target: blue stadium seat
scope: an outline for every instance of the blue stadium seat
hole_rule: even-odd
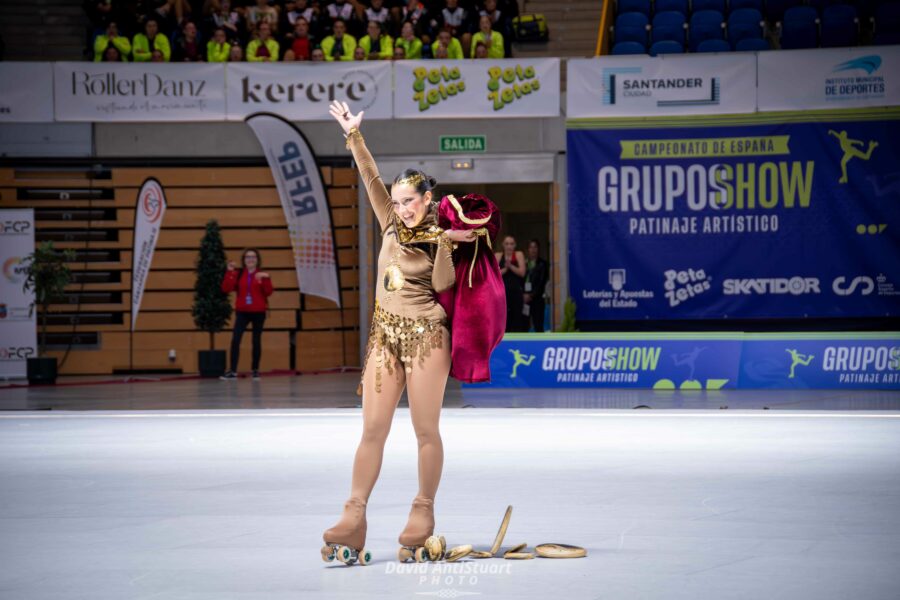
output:
[[[855,7],[847,4],[839,4],[825,7],[822,14],[821,25],[821,46],[826,47],[842,47],[853,46],[857,44],[859,31],[857,13]]]
[[[647,50],[645,46],[637,42],[630,41],[618,42],[613,46],[611,54],[614,55],[643,55],[647,54]]]
[[[815,48],[818,44],[818,14],[814,8],[807,6],[796,6],[788,9],[785,13],[782,25],[781,48],[788,49]]]
[[[889,2],[877,5],[874,18],[875,32],[877,33],[900,32],[900,2]]]
[[[817,9],[820,16],[823,15],[825,9],[831,6],[838,5],[848,4],[852,5],[857,4],[863,4],[863,2],[867,2],[870,0],[807,0],[807,5]],[[874,0],[879,1],[881,0]]]
[[[723,39],[706,39],[700,43],[695,51],[700,53],[721,52],[727,52],[731,51],[731,47],[729,43]]]
[[[676,41],[683,46],[685,39],[686,18],[684,14],[673,11],[655,13],[652,23],[651,38],[653,43],[666,40]]]
[[[877,32],[874,37],[873,41],[873,45],[900,45],[900,32]]]
[[[741,40],[747,38],[762,38],[763,34],[762,22],[763,18],[759,10],[748,8],[743,8],[732,11],[728,18],[728,38],[733,47]]]
[[[649,25],[648,17],[642,13],[632,12],[618,15],[616,19],[614,31],[614,43],[617,44],[621,42],[631,41],[640,43],[646,49],[647,39],[647,32]]]
[[[802,0],[766,0],[766,6],[765,13],[768,20],[774,23],[782,21],[786,10],[792,7],[799,6],[802,4]]]
[[[765,51],[770,50],[769,42],[764,39],[760,38],[744,38],[737,43],[734,50],[740,52],[747,51]]]
[[[618,15],[631,12],[638,12],[646,15],[649,19],[651,12],[651,4],[650,0],[619,0],[617,3],[616,11]]]
[[[680,54],[684,52],[683,45],[674,40],[661,40],[663,41],[656,42],[651,46],[649,51],[651,56],[655,56],[663,54]]]
[[[654,5],[654,11],[657,13],[672,11],[682,13],[686,18],[689,13],[688,0],[655,0]]]
[[[702,10],[693,12],[690,21],[690,27],[689,31],[690,43],[689,45],[692,52],[696,52],[700,44],[707,40],[722,39],[724,36],[724,19],[722,13],[712,10]]]
[[[763,7],[763,0],[729,0],[729,11],[733,11],[739,9],[746,8],[750,8],[755,9],[762,13]]]
[[[716,10],[723,14],[726,12],[725,0],[692,0],[692,11],[695,12],[703,10]]]

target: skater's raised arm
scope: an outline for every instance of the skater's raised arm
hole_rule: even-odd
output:
[[[377,165],[365,144],[359,129],[364,111],[354,115],[350,113],[348,105],[343,102],[333,101],[329,109],[331,114],[336,119],[343,129],[347,138],[347,146],[351,151],[364,183],[370,203],[382,229],[388,224],[392,206],[391,197],[378,172]]]

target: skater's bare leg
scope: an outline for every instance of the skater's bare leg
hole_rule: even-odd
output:
[[[388,352],[374,348],[366,364],[363,385],[362,411],[363,415],[363,431],[354,461],[351,489],[351,496],[368,500],[379,475],[382,464],[384,447],[389,433],[394,413],[405,385],[405,373],[401,364]],[[377,360],[381,360],[380,391],[376,391]],[[393,375],[387,370],[390,363]],[[382,358],[377,357],[379,352],[383,353]]]
[[[372,351],[366,364],[363,386],[363,431],[354,462],[350,497],[345,503],[343,513],[338,523],[324,532],[323,538],[326,543],[344,544],[360,549],[365,541],[366,524],[365,508],[380,471],[384,448],[394,412],[405,384],[404,371],[395,358],[388,353],[379,356],[380,350],[376,348]],[[382,362],[380,391],[376,391],[377,362]],[[392,364],[393,376],[387,370],[388,363]]]
[[[439,422],[450,366],[450,344],[448,332],[444,329],[442,347],[433,349],[422,365],[417,360],[407,382],[411,418],[418,442],[418,471],[419,485],[418,496],[434,499],[440,482],[443,464],[443,447],[439,429]]]
[[[449,334],[444,330],[442,348],[432,350],[429,357],[424,360],[424,364],[415,363],[412,373],[408,374],[408,392],[411,415],[418,443],[419,490],[410,510],[408,522],[399,539],[401,545],[408,546],[420,545],[434,532],[434,500],[441,478],[443,463],[443,447],[439,429],[439,421],[450,365],[450,349]]]

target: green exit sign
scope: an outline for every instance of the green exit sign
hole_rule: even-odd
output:
[[[440,153],[484,153],[486,150],[486,136],[482,135],[460,136],[446,136],[442,135],[440,138]]]

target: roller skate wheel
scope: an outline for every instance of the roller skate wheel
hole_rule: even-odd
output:
[[[363,549],[363,550],[358,556],[359,563],[362,565],[367,565],[371,562],[372,556],[371,552],[367,549]]]
[[[439,538],[441,545],[441,554],[444,555],[446,554],[447,545],[446,540],[444,536],[440,536]]]
[[[334,548],[330,546],[326,545],[321,548],[321,553],[322,559],[326,562],[331,562],[334,560],[335,556]]]
[[[413,558],[413,553],[409,549],[405,547],[401,547],[398,551],[398,558],[400,562],[406,562]]]
[[[418,547],[415,551],[415,560],[418,564],[426,561],[427,552],[425,547]]]
[[[352,550],[346,546],[342,546],[338,548],[337,556],[340,561],[346,564],[351,564],[354,562]]]

